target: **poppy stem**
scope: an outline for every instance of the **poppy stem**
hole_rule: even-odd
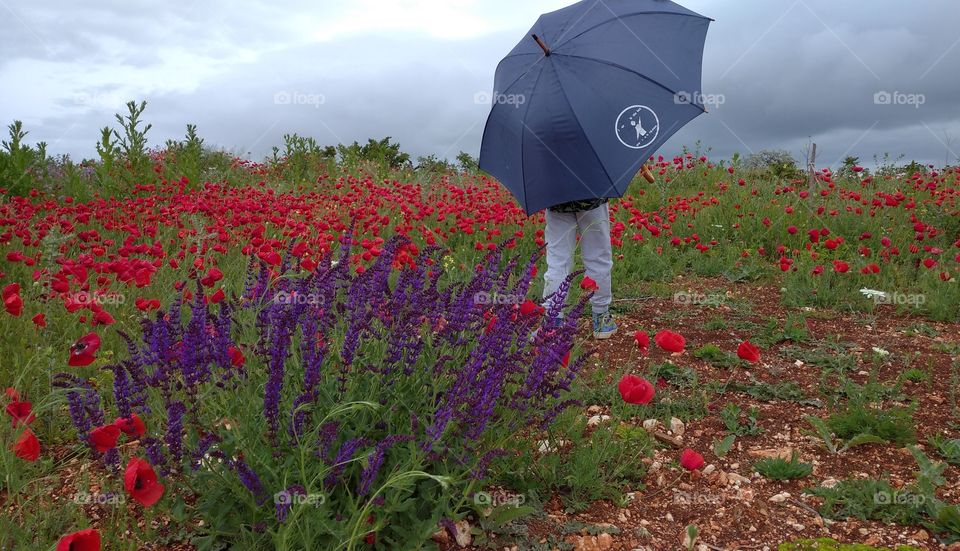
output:
[[[535,34],[531,34],[532,37],[543,50],[546,56],[550,56],[551,50],[547,46],[542,39]]]

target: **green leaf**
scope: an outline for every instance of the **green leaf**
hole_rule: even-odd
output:
[[[837,447],[833,440],[832,434],[823,419],[812,416],[806,416],[805,419],[816,431],[827,449],[831,453],[837,453]]]
[[[729,452],[736,440],[736,435],[730,434],[722,440],[714,442],[713,447],[714,454],[719,458],[724,457]]]
[[[888,443],[888,441],[880,437],[870,434],[862,433],[864,434],[859,434],[850,439],[844,446],[841,451],[845,451],[849,449],[857,446],[876,443],[879,444],[883,444]]]
[[[529,506],[518,506],[506,504],[497,507],[492,511],[489,517],[489,522],[495,527],[500,527],[510,522],[528,515],[534,512],[536,508]]]

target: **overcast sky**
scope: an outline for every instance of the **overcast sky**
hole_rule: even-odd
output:
[[[92,158],[99,131],[129,99],[146,100],[151,146],[183,135],[186,123],[195,123],[206,142],[260,160],[289,133],[314,136],[322,145],[391,135],[413,156],[431,154],[452,158],[461,150],[477,155],[497,63],[521,39],[540,14],[566,6],[568,0],[389,0],[232,2],[178,1],[0,1],[0,123],[24,120],[29,142],[46,141],[50,152]],[[714,19],[706,42],[703,85],[709,111],[675,135],[659,153],[669,157],[699,140],[719,158],[773,148],[789,149],[800,160],[810,138],[819,144],[819,166],[836,165],[846,155],[857,155],[869,166],[875,154],[889,153],[940,165],[960,157],[960,0],[684,0],[682,5]]]

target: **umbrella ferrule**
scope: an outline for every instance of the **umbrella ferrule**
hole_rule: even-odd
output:
[[[535,34],[530,35],[534,39],[544,52],[546,57],[551,55],[551,51],[540,37],[539,37]]]

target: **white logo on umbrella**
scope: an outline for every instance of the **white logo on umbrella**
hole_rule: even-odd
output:
[[[652,109],[644,105],[632,105],[622,111],[616,121],[615,130],[619,141],[624,145],[632,149],[644,149],[653,143],[659,134],[659,118]]]

